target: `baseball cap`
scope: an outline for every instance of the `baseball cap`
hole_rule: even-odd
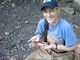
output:
[[[41,9],[40,7],[41,11],[44,7],[48,7],[52,9],[58,6],[58,4],[56,0],[43,0],[43,2],[41,4]]]

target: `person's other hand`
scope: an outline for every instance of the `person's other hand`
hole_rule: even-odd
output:
[[[37,44],[35,43],[29,43],[28,45],[30,48],[37,47]]]
[[[44,43],[45,44],[41,45],[41,48],[46,50],[51,49],[54,47],[54,44],[50,44]]]
[[[38,42],[40,40],[41,36],[39,35],[35,35],[37,36],[33,36],[30,40],[27,41],[30,42]]]
[[[28,44],[30,48],[35,47],[40,47],[46,45],[44,43],[36,42],[32,43],[30,43]]]

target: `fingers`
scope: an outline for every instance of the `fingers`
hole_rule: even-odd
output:
[[[30,43],[28,44],[30,48],[36,47],[40,47],[41,49],[45,49],[46,50],[51,48],[51,46],[45,43]]]
[[[47,50],[52,48],[52,45],[50,45],[46,43],[43,44],[43,46],[42,44],[40,48],[43,49]]]
[[[39,41],[39,40],[37,36],[33,36],[30,40],[27,41],[30,42],[34,42]]]
[[[31,49],[32,47],[33,43],[29,43],[28,45]]]
[[[39,48],[44,49],[46,49],[44,50],[49,49],[48,45],[43,45]]]
[[[36,44],[40,47],[44,45],[43,43],[38,43]]]
[[[31,38],[31,39],[27,41],[29,42],[34,42],[35,40],[35,38]]]
[[[30,48],[35,47],[38,45],[34,43],[29,43],[28,45]]]
[[[34,42],[38,42],[38,41],[34,39],[31,39],[27,41],[33,43]]]
[[[31,39],[29,40],[27,41],[29,42],[33,42],[33,40]]]

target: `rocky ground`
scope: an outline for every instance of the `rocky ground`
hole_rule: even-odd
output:
[[[4,37],[4,39],[0,41],[0,60],[24,60],[27,55],[36,48],[28,48],[28,44],[27,40],[31,38],[33,36],[38,22],[42,17],[41,13],[39,7],[40,9],[40,3],[41,3],[40,1],[30,0],[6,0],[7,1],[3,0],[5,1],[1,2],[0,7],[0,35]],[[74,10],[73,6],[73,2],[66,3],[60,2],[59,1],[59,6],[60,6],[62,11],[61,12],[60,17],[64,18],[65,19],[71,24],[74,29],[74,31],[76,35],[78,42],[80,42],[79,39],[80,41],[80,13],[79,13],[75,11]]]

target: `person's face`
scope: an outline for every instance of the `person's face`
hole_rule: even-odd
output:
[[[44,7],[42,11],[44,17],[48,22],[49,23],[52,25],[55,25],[53,24],[57,23],[58,19],[58,15],[59,11],[58,7],[57,7],[53,9],[52,9],[48,7]]]

